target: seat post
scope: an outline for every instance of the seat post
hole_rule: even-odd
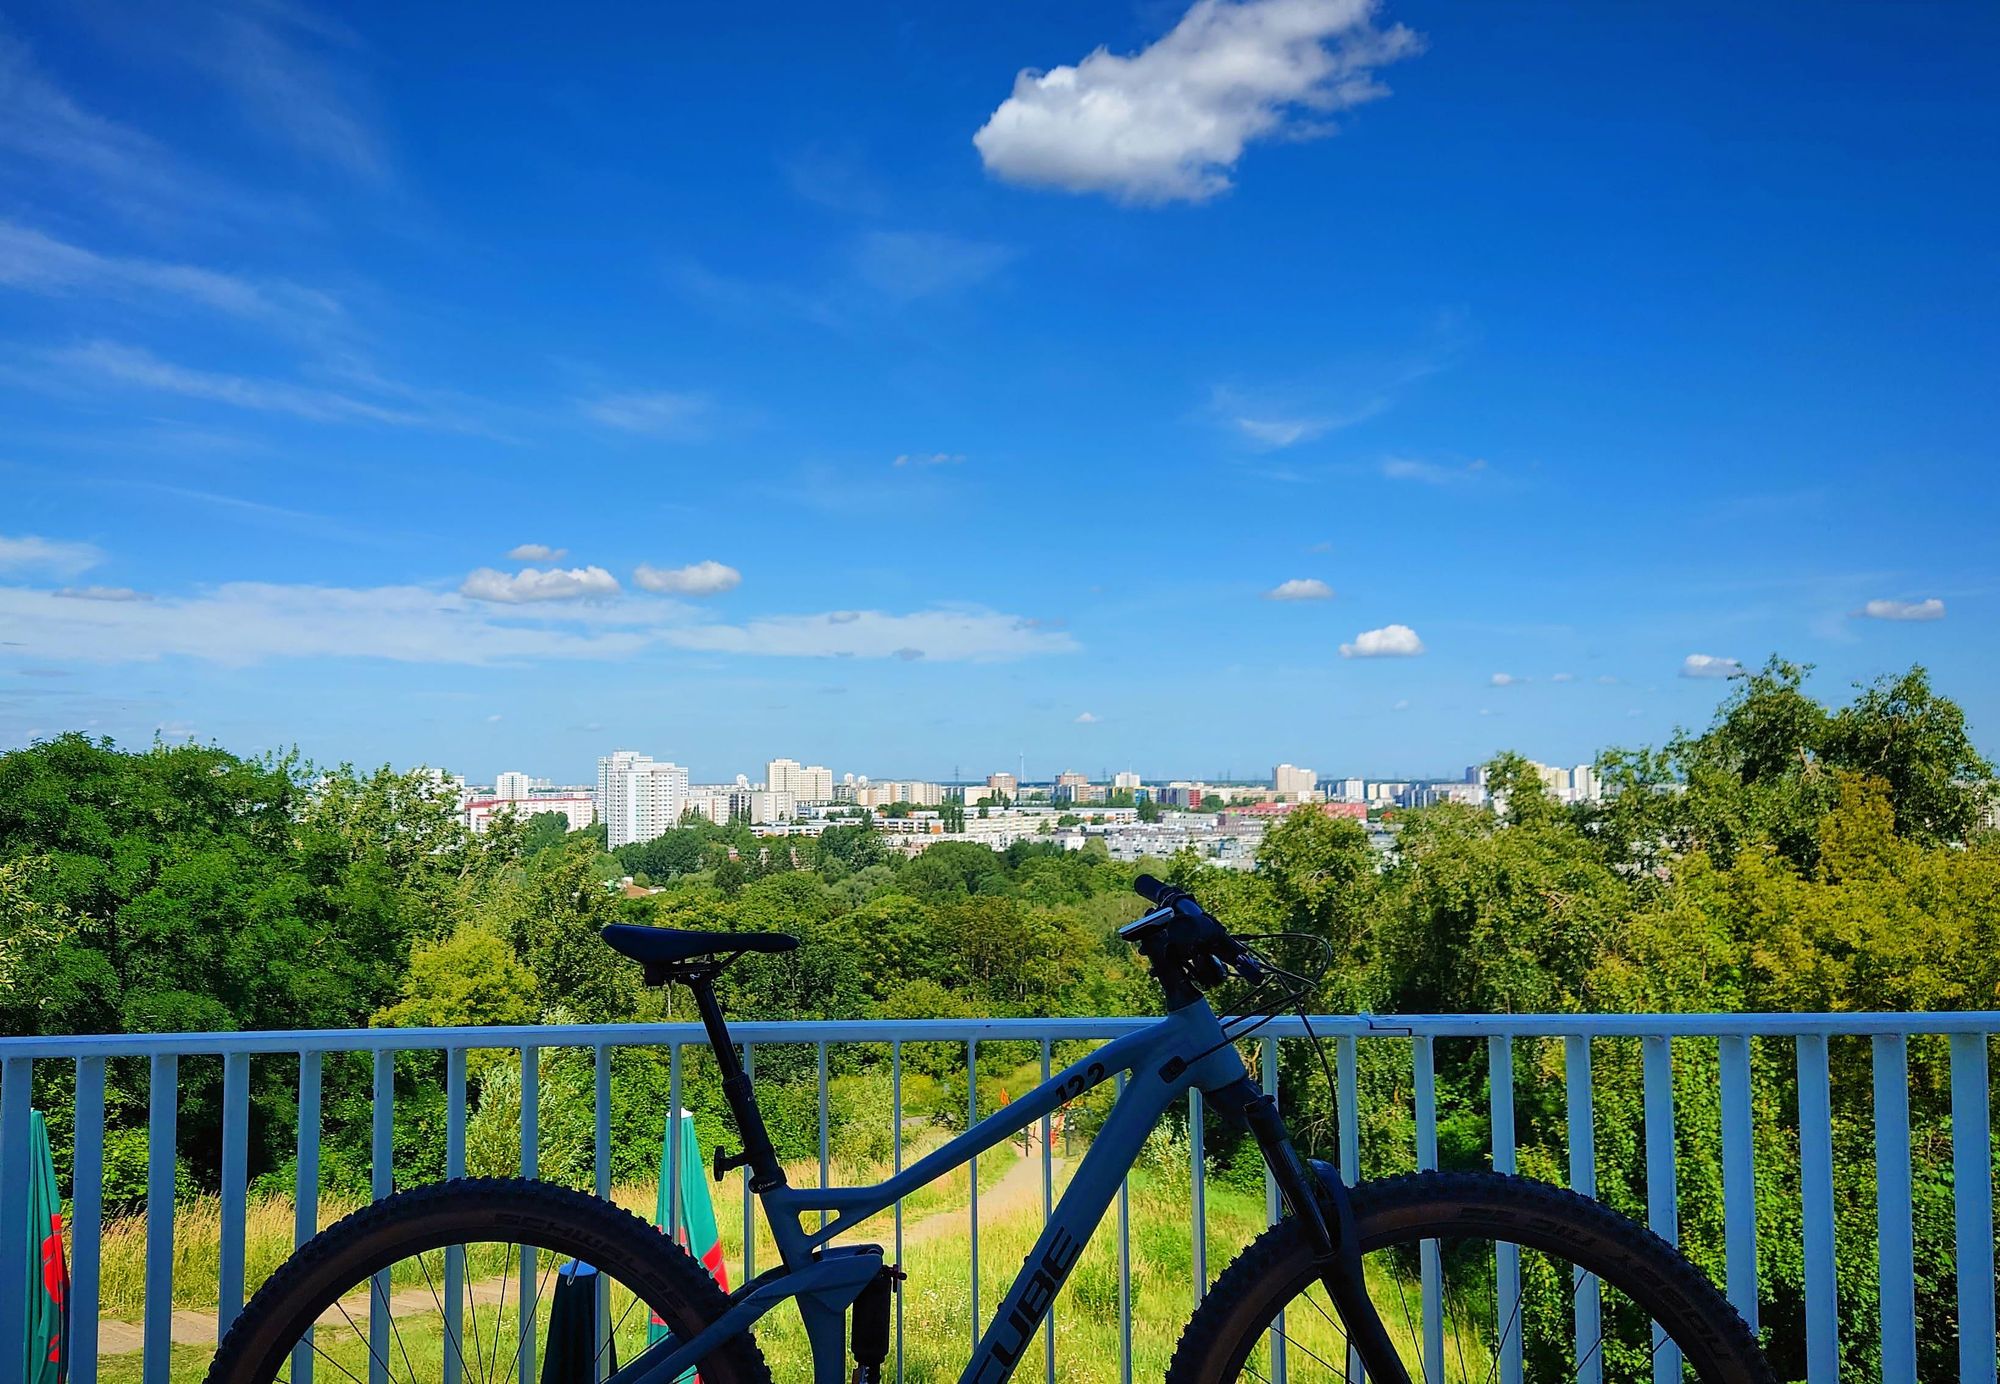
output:
[[[722,1090],[735,1122],[744,1147],[737,1161],[747,1164],[751,1172],[750,1189],[759,1194],[788,1184],[757,1106],[752,1085],[729,1034],[713,984],[713,969],[692,969],[682,977],[694,998],[722,1076]]]

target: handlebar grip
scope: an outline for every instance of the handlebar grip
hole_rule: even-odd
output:
[[[1139,874],[1132,884],[1134,892],[1157,906],[1165,907],[1182,892],[1148,874]]]

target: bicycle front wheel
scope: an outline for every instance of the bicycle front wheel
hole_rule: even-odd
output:
[[[686,1340],[727,1309],[724,1295],[700,1264],[656,1229],[614,1205],[566,1188],[522,1179],[461,1179],[400,1192],[349,1215],[301,1247],[259,1290],[228,1331],[207,1375],[207,1384],[343,1384],[364,1380],[411,1384],[581,1384],[602,1379],[644,1347],[654,1323]],[[770,1384],[769,1372],[753,1339],[745,1333],[700,1362],[703,1384]]]
[[[1491,1173],[1431,1173],[1360,1184],[1351,1190],[1368,1291],[1411,1376],[1419,1384],[1644,1382],[1690,1376],[1707,1384],[1773,1384],[1773,1376],[1747,1324],[1704,1275],[1663,1239],[1595,1201],[1547,1184]],[[1359,1380],[1362,1372],[1315,1267],[1306,1234],[1289,1217],[1260,1236],[1223,1273],[1184,1331],[1167,1375],[1167,1384]]]

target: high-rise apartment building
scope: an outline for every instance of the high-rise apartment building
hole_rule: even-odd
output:
[[[516,771],[506,771],[498,774],[495,779],[493,797],[498,800],[515,801],[527,798],[533,785],[529,775]]]
[[[1276,765],[1273,770],[1273,790],[1282,797],[1295,797],[1302,798],[1316,793],[1318,781],[1316,773],[1308,768],[1301,768],[1287,763]]]
[[[834,796],[832,771],[824,766],[803,766],[793,759],[783,758],[768,761],[765,785],[769,792],[789,794],[795,803],[817,803],[833,801]]]
[[[1113,791],[1136,791],[1144,786],[1142,776],[1132,771],[1123,771],[1113,775],[1112,786]]]
[[[1367,787],[1365,779],[1351,776],[1340,780],[1336,796],[1342,801],[1353,802],[1365,801],[1367,797]]]
[[[599,759],[597,796],[599,813],[607,828],[607,844],[609,848],[653,839],[677,825],[690,797],[688,769],[632,751],[621,750]]]
[[[1003,772],[988,775],[986,785],[990,795],[1011,800],[1018,796],[1018,779],[1014,774]]]

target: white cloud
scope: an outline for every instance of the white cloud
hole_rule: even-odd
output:
[[[513,575],[490,568],[480,568],[469,574],[460,587],[460,594],[476,600],[509,604],[522,604],[554,601],[603,600],[617,595],[620,589],[617,579],[602,567],[588,566],[570,569],[528,567]]]
[[[1396,701],[1392,706],[1392,711],[1400,712],[1408,710],[1411,704],[1407,698]]]
[[[1559,672],[1551,675],[1551,682],[1560,684],[1574,682],[1574,674],[1567,672]]]
[[[965,454],[938,452],[926,454],[899,454],[892,463],[896,468],[911,467],[925,467],[962,464],[966,459]]]
[[[1327,583],[1319,579],[1307,578],[1303,579],[1289,579],[1264,593],[1265,599],[1284,602],[1332,599],[1335,593]]]
[[[1096,715],[1088,711],[1083,711],[1074,718],[1074,724],[1095,724],[1099,719]]]
[[[1945,603],[1936,597],[1913,602],[1899,600],[1879,599],[1867,601],[1861,608],[1851,613],[1852,617],[1897,621],[1933,621],[1945,618]]]
[[[1197,0],[1170,32],[1137,54],[1122,57],[1100,47],[1076,64],[1018,73],[1012,93],[973,137],[988,173],[1009,182],[1105,194],[1130,203],[1206,200],[1231,186],[1230,174],[1248,144],[1259,139],[1326,135],[1331,115],[1388,94],[1372,70],[1418,51],[1419,38],[1402,26],[1374,27],[1375,0]]]
[[[1605,674],[1599,676],[1594,680],[1600,685],[1610,686],[1619,684],[1619,679],[1613,675]]]
[[[1505,672],[1496,672],[1489,678],[1489,685],[1495,687],[1505,687],[1519,685],[1527,680]]]
[[[1484,460],[1476,459],[1462,466],[1450,466],[1432,462],[1406,458],[1392,458],[1382,463],[1381,472],[1385,478],[1408,481],[1440,487],[1465,484],[1479,477],[1488,467]]]
[[[1684,660],[1679,675],[1685,678],[1708,679],[1721,679],[1733,677],[1743,672],[1739,659],[1697,653],[1688,655]]]
[[[707,410],[707,402],[701,395],[667,391],[638,391],[611,394],[577,402],[577,406],[585,416],[602,425],[623,431],[654,436],[684,437],[692,434]]]
[[[1343,643],[1338,647],[1342,658],[1368,657],[1404,657],[1421,655],[1426,649],[1412,627],[1401,624],[1391,624],[1384,627],[1359,633],[1353,643]]]
[[[737,569],[714,560],[704,560],[681,568],[659,568],[643,563],[634,570],[633,579],[636,585],[649,591],[691,596],[704,596],[720,594],[736,588],[741,582],[741,574]]]
[[[141,601],[153,599],[149,594],[126,587],[92,585],[80,587],[63,587],[51,593],[58,598],[118,602]]]
[[[74,576],[102,562],[105,555],[94,545],[82,542],[48,539],[33,535],[8,536],[0,534],[0,571],[44,571],[60,577]]]
[[[568,549],[536,543],[523,543],[509,550],[506,555],[511,560],[529,562],[553,562],[567,555]]]
[[[685,606],[649,601],[611,601],[594,605],[494,605],[458,593],[414,586],[347,588],[238,582],[192,594],[135,602],[63,599],[46,590],[0,585],[0,627],[42,659],[119,664],[182,656],[235,667],[278,658],[373,658],[406,662],[481,666],[554,660],[620,661],[663,648],[764,657],[920,657],[928,661],[1000,661],[1071,652],[1079,647],[1067,632],[1025,627],[1018,616],[974,607],[933,609],[904,614],[860,610],[841,622],[825,614],[773,615],[734,625],[703,622]]]

